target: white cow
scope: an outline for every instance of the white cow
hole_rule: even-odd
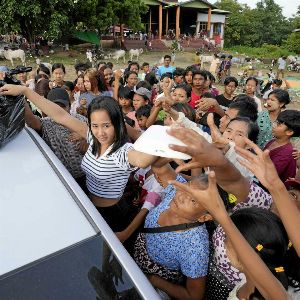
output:
[[[139,55],[143,53],[143,49],[141,48],[139,49],[130,49],[129,52],[131,62],[133,60],[133,56],[137,56],[136,57],[137,62],[139,58]]]
[[[25,54],[24,50],[20,49],[16,50],[7,49],[9,50],[4,50],[3,52],[5,59],[10,60],[13,67],[14,67],[13,59],[19,58],[22,62],[22,64],[26,66],[25,59]]]
[[[119,59],[123,57],[124,64],[125,62],[125,50],[119,50],[115,51],[115,52],[112,58],[116,60],[118,62]]]

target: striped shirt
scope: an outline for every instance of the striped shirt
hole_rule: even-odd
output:
[[[136,170],[136,168],[131,166],[128,161],[128,150],[133,149],[132,144],[128,143],[125,144],[116,151],[110,155],[108,155],[114,145],[112,145],[106,150],[104,154],[98,157],[92,154],[92,142],[90,145],[82,161],[81,167],[86,174],[87,187],[90,193],[99,197],[111,199],[120,199],[122,196],[129,177],[132,171]]]

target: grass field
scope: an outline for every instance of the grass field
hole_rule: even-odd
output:
[[[74,65],[78,62],[85,62],[86,60],[85,50],[83,48],[81,51],[72,49],[67,52],[60,51],[50,55],[51,56],[44,56],[40,58],[42,62],[55,63],[63,63],[66,67],[66,80],[75,80],[75,72]],[[300,93],[300,73],[288,72],[286,73],[287,78],[294,88],[292,89],[291,94],[294,100],[292,106],[298,106],[300,110],[300,105],[298,105],[298,101],[300,104],[300,97],[296,96],[296,94]],[[184,68],[190,65],[194,64],[195,54],[188,52],[177,52],[174,66],[182,67]],[[162,56],[171,53],[148,51],[140,55],[139,63],[147,62],[151,65],[158,63]],[[255,67],[257,72],[261,70],[264,76],[268,72],[269,66],[262,64],[257,64]],[[114,65],[114,69],[120,68],[124,68],[127,66],[123,62],[123,60],[119,60],[119,63],[111,59]],[[34,57],[27,56],[27,66],[37,67]],[[238,77],[237,73],[241,70],[242,65],[233,65],[232,70],[232,75]],[[6,65],[10,68],[10,62],[5,60],[0,61],[0,65]],[[128,55],[126,55],[126,64],[129,59]],[[222,86],[216,86],[221,90],[222,90]],[[16,61],[15,63],[16,65],[20,62]],[[203,66],[209,68],[209,65]],[[111,50],[112,53],[114,50]]]

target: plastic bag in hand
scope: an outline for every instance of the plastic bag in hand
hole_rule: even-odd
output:
[[[0,95],[0,147],[4,146],[7,143],[14,137],[24,128],[25,124],[25,119],[24,96],[20,95],[16,97],[12,96],[8,96]]]

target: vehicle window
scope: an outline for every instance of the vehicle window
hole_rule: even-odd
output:
[[[1,299],[73,299],[92,299],[96,300],[121,299],[126,299],[130,300],[141,299],[136,289],[125,270],[116,259],[104,240],[101,235],[97,235],[59,252],[54,254],[0,277],[0,291]]]

